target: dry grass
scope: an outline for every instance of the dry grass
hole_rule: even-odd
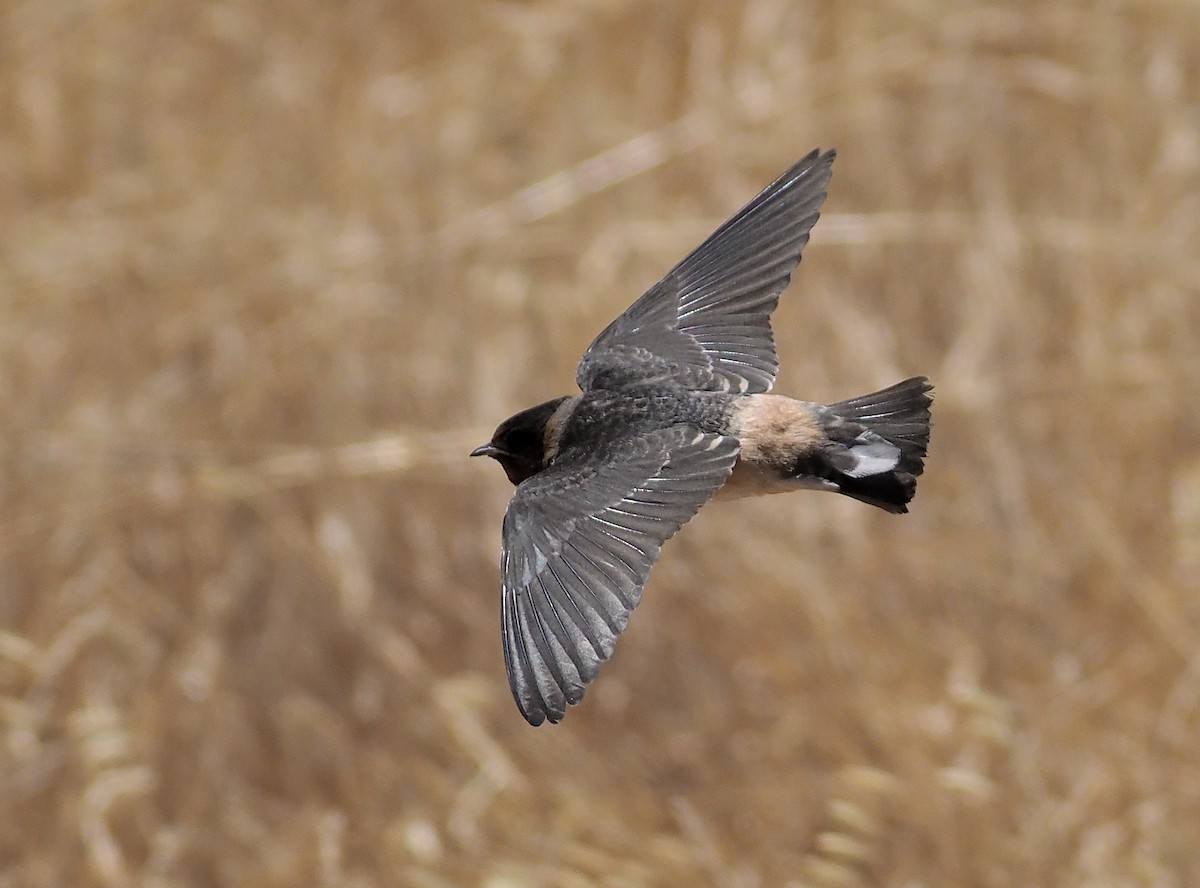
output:
[[[718,2],[292,3],[13,2],[0,14],[0,886],[517,886],[1196,885],[1200,879],[1200,15],[1193,3]],[[776,319],[784,393],[830,401],[921,371],[938,383],[933,452],[912,514],[900,520],[819,494],[710,507],[666,549],[639,614],[587,699],[559,728],[528,729],[510,702],[498,650],[496,553],[508,482],[464,453],[512,410],[570,390],[574,362],[594,332],[757,188],[812,146],[841,149],[826,215]]]

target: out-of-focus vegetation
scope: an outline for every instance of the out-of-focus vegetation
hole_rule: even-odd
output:
[[[1200,879],[1200,9],[1186,2],[524,2],[70,3],[23,0],[0,12],[0,886],[518,886],[1191,885]],[[597,330],[775,174],[816,145],[840,149],[825,215],[775,319],[783,393],[829,402],[921,372],[937,383],[933,447],[912,513],[902,519],[817,493],[709,507],[666,548],[630,628],[583,704],[559,727],[528,728],[511,702],[500,659],[496,554],[509,486],[498,467],[464,457],[508,413],[571,389],[575,360]]]

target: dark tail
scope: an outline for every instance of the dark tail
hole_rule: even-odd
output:
[[[838,492],[894,513],[904,513],[915,493],[916,479],[922,472],[930,435],[931,385],[926,377],[914,377],[877,392],[829,405],[825,429],[830,442],[812,459],[811,473],[836,484]]]

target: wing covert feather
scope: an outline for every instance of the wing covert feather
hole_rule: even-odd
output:
[[[654,379],[674,382],[692,389],[754,393],[771,390],[778,367],[769,318],[800,259],[825,197],[835,153],[813,151],[783,174],[717,230],[594,339],[578,365],[576,376],[580,389],[613,388]]]
[[[518,486],[506,515],[503,529],[501,634],[510,687],[523,716],[532,724],[561,720],[567,706],[578,702],[625,627],[662,545],[706,502],[727,479],[738,454],[737,439],[701,432],[685,425],[643,434],[604,462],[555,464]]]

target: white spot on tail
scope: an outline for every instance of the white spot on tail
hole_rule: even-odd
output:
[[[844,473],[852,478],[859,478],[882,474],[895,470],[900,460],[900,449],[885,441],[877,439],[868,443],[856,444],[849,449],[849,453],[855,458],[855,464],[853,468]]]

